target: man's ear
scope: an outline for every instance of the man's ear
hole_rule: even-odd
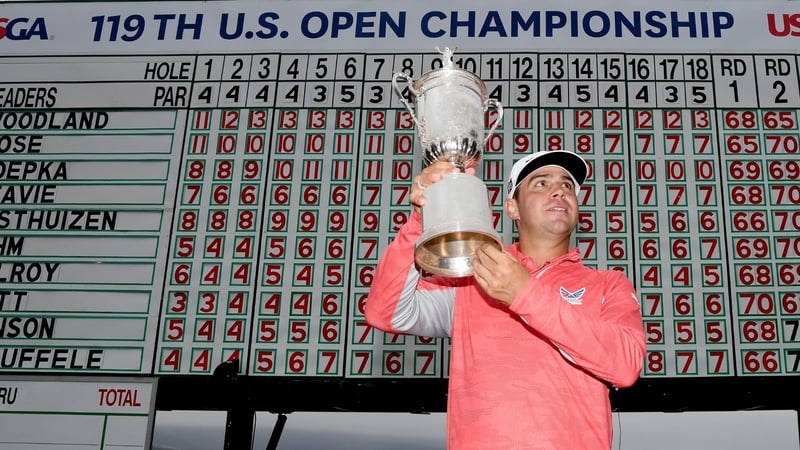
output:
[[[516,199],[511,199],[506,199],[504,203],[504,207],[507,215],[512,221],[519,220],[519,214],[518,207]]]

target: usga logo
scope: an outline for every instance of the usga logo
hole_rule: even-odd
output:
[[[29,40],[37,37],[41,40],[47,40],[48,38],[45,21],[42,16],[37,18],[17,18],[13,19],[5,18],[0,18],[0,39],[6,38],[10,40]]]
[[[790,35],[795,37],[800,36],[800,13],[788,14],[782,14],[779,16],[773,13],[767,14],[768,28],[771,35],[778,37],[785,37]]]

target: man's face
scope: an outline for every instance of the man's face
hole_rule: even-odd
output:
[[[557,166],[545,166],[537,170],[527,177],[518,187],[516,199],[516,210],[512,207],[509,213],[513,219],[518,220],[518,227],[521,234],[529,234],[536,237],[568,237],[577,225],[578,217],[578,204],[574,182],[565,170]]]

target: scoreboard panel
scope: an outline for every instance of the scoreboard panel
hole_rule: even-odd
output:
[[[0,372],[151,374],[211,374],[220,363],[238,359],[242,374],[265,377],[446,378],[450,348],[446,340],[380,333],[366,324],[363,309],[379,255],[408,217],[411,178],[423,168],[413,122],[392,86],[392,73],[402,71],[413,79],[442,65],[435,46],[455,46],[454,64],[479,75],[507,113],[488,141],[478,173],[487,185],[496,229],[509,244],[516,233],[502,210],[504,180],[514,161],[536,150],[573,150],[590,162],[590,174],[580,194],[581,215],[574,241],[588,266],[624,271],[639,290],[648,349],[643,378],[788,375],[800,374],[800,145],[798,141],[799,67],[790,4],[780,2],[702,3],[671,1],[665,11],[639,11],[636,3],[607,2],[591,12],[546,1],[541,12],[511,2],[498,12],[467,4],[452,12],[450,35],[433,33],[431,27],[448,16],[416,2],[403,12],[381,2],[369,2],[368,11],[348,16],[347,2],[266,3],[218,2],[73,4],[67,13],[50,4],[9,4],[4,8],[0,42]],[[505,40],[492,16],[531,19],[528,35]],[[457,17],[483,16],[482,40],[458,28]],[[400,33],[418,18],[426,33]],[[755,28],[762,32],[743,44],[734,38]],[[276,20],[298,16],[298,31]],[[273,33],[285,40],[264,46]],[[486,112],[486,125],[494,122],[496,112]],[[81,33],[66,26],[83,23]]]

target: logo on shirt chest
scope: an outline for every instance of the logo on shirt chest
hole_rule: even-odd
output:
[[[561,298],[571,304],[576,305],[581,305],[583,301],[582,298],[587,288],[581,288],[575,292],[571,292],[562,286],[560,288],[560,292]]]

